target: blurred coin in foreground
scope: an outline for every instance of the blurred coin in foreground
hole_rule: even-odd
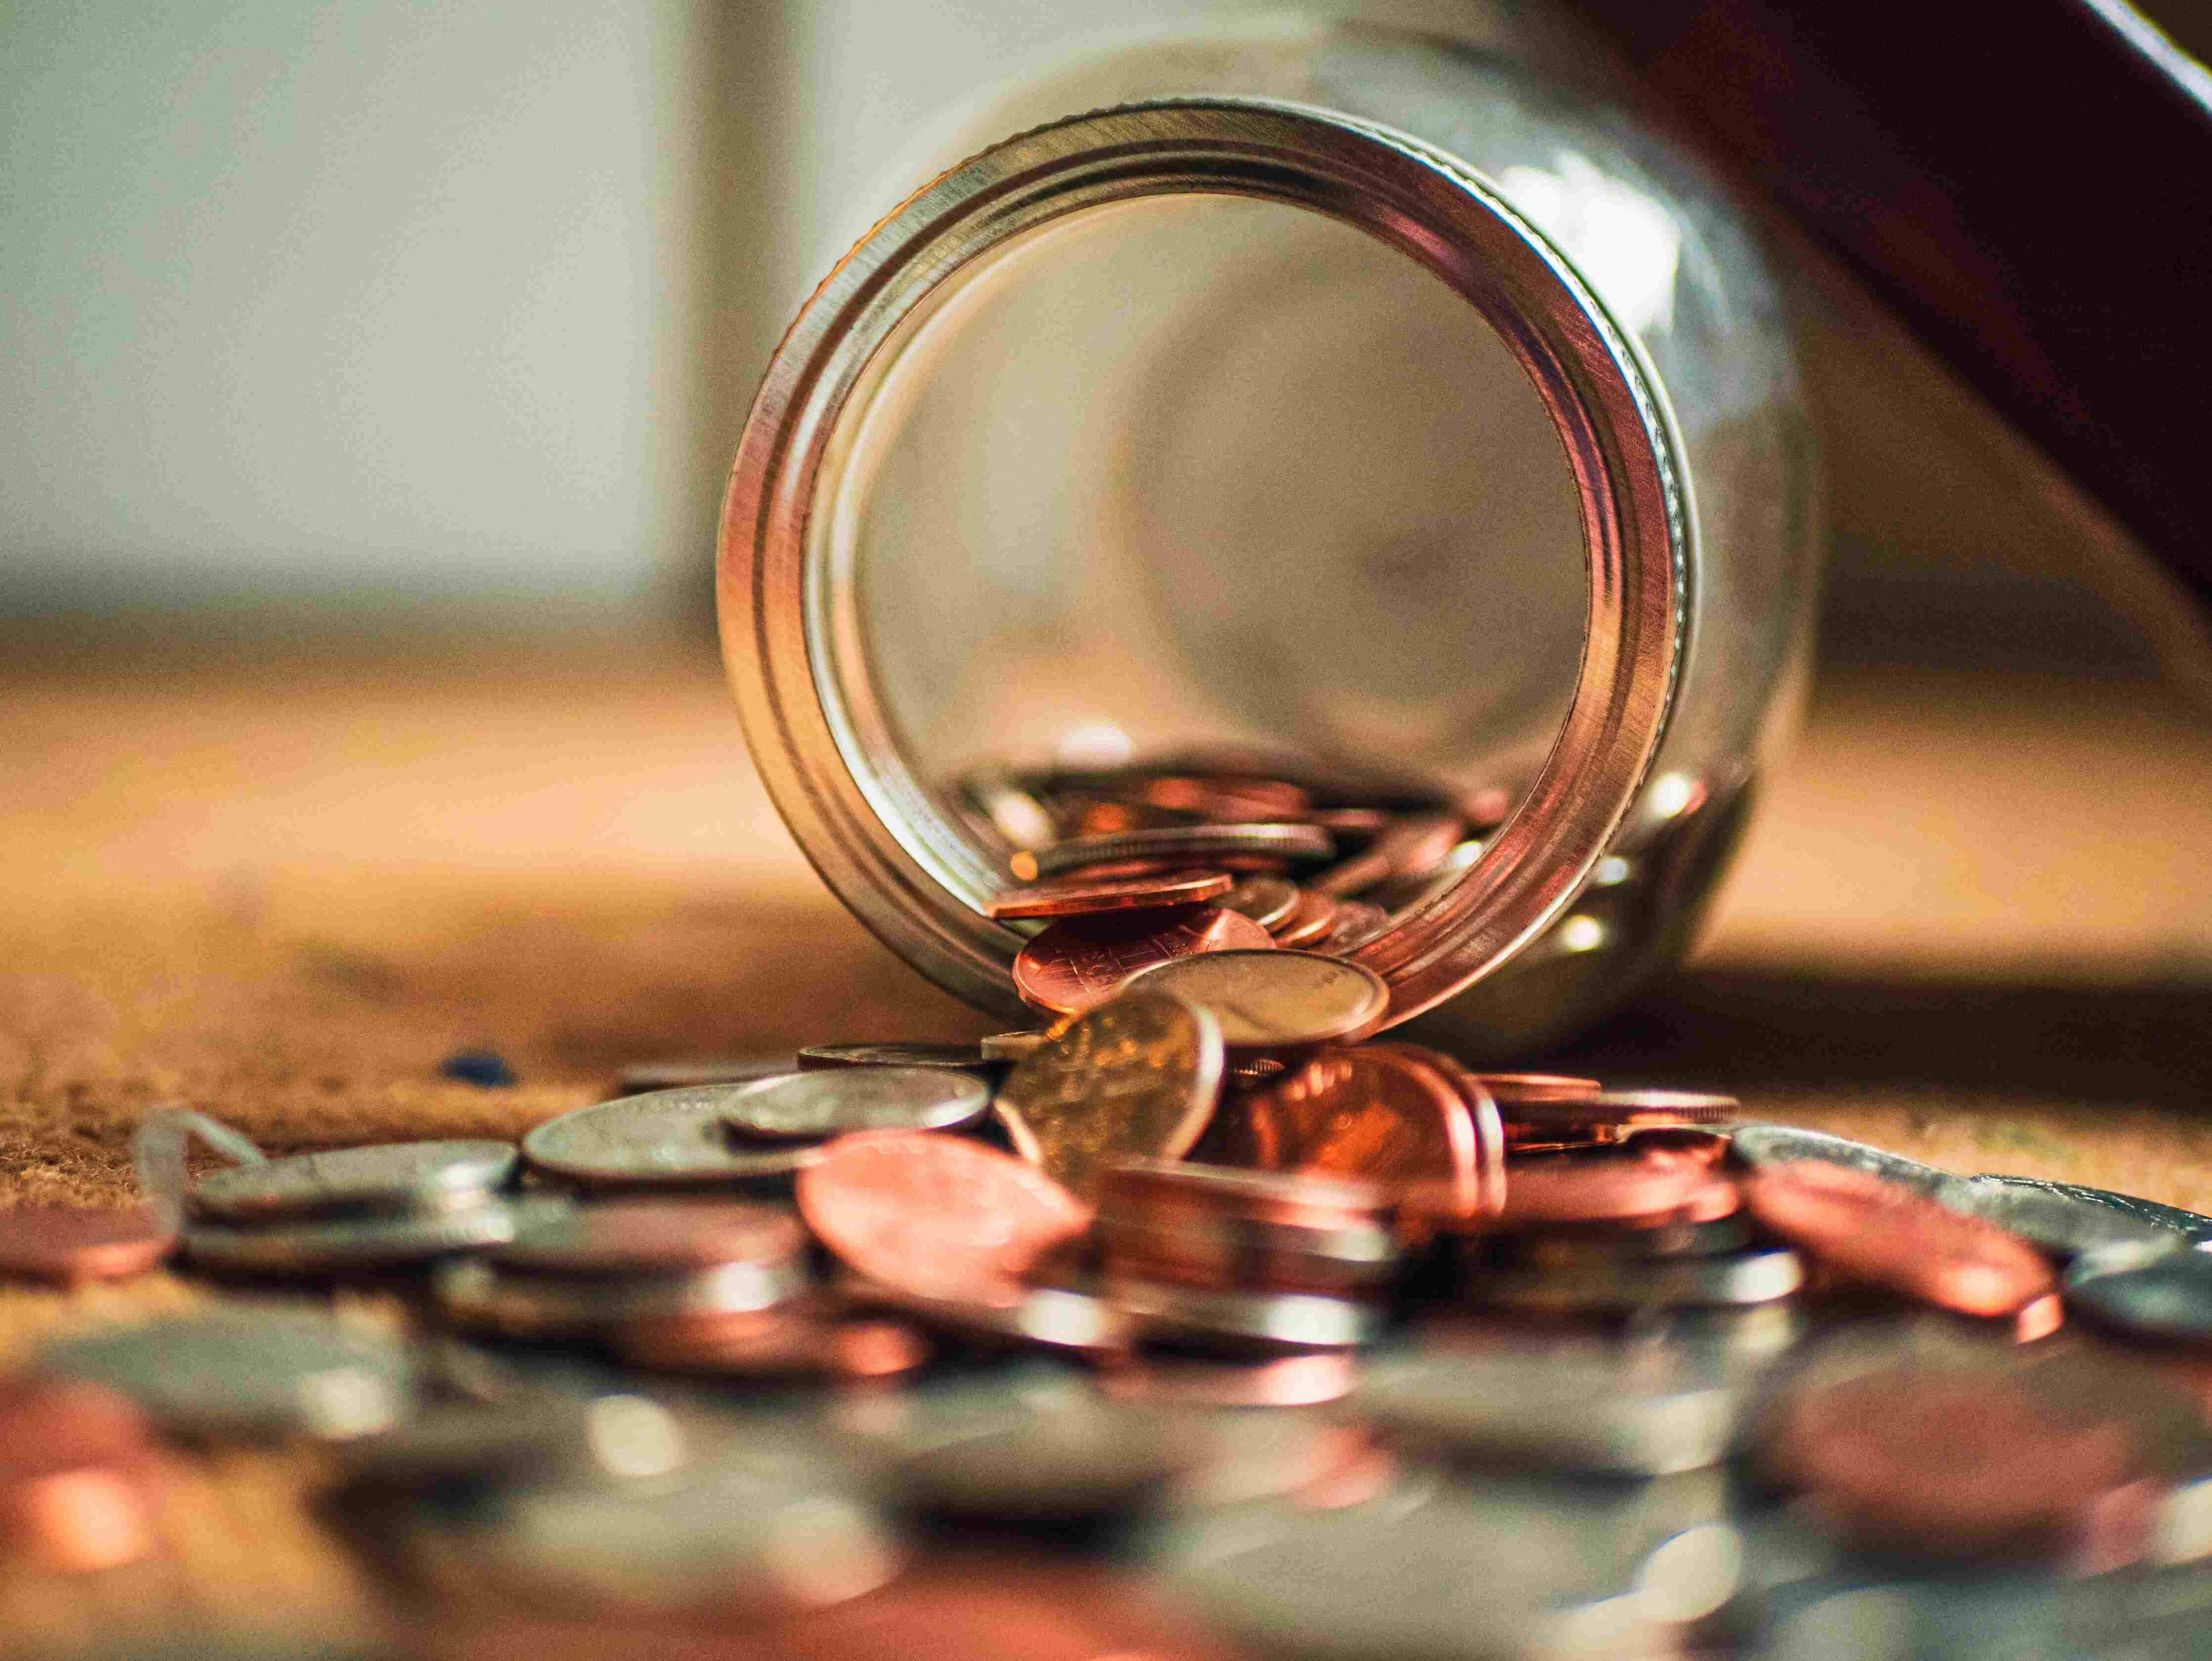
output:
[[[161,1226],[149,1210],[140,1207],[106,1208],[46,1206],[19,1206],[0,1211],[0,1276],[38,1280],[66,1286],[134,1276],[155,1268],[174,1245],[175,1233]]]
[[[242,1220],[301,1216],[345,1208],[432,1209],[457,1201],[468,1205],[506,1180],[516,1165],[517,1150],[509,1142],[461,1140],[370,1145],[282,1157],[212,1172],[194,1182],[187,1195],[189,1210],[203,1216]]]

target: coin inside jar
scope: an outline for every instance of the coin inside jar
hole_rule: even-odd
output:
[[[1254,875],[1243,878],[1218,902],[1226,909],[1238,912],[1274,933],[1291,918],[1298,905],[1300,891],[1297,885],[1281,876]]]
[[[1311,947],[1327,938],[1334,929],[1339,912],[1338,902],[1316,890],[1300,889],[1290,913],[1269,927],[1278,946],[1298,950]]]
[[[980,1119],[990,1105],[991,1092],[983,1080],[959,1068],[909,1066],[839,1066],[760,1080],[735,1088],[726,1099],[724,1120],[739,1135],[763,1141],[815,1141],[863,1130],[928,1130],[956,1129]]]
[[[1085,866],[1133,860],[1173,860],[1188,866],[1198,861],[1212,866],[1221,856],[1249,855],[1311,860],[1328,858],[1334,849],[1333,838],[1319,826],[1294,822],[1158,827],[1113,835],[1073,838],[1012,858],[1009,868],[1024,881],[1062,874]]]
[[[1019,1300],[1018,1275],[1030,1260],[1090,1225],[1090,1208],[1032,1165],[968,1141],[918,1133],[870,1131],[837,1140],[797,1181],[797,1199],[802,1214],[817,1238],[864,1278],[923,1296],[1006,1304]]]
[[[1053,918],[1133,909],[1155,909],[1224,900],[1237,885],[1224,871],[1184,870],[1157,875],[1096,880],[1070,879],[1002,891],[986,904],[986,915],[999,920]]]
[[[1378,976],[1362,966],[1307,952],[1273,949],[1222,951],[1174,960],[1145,970],[1131,988],[1173,993],[1212,1012],[1220,1025],[1223,1041],[1231,1050],[1282,1050],[1350,1042],[1379,1029],[1389,1010],[1389,989]]]
[[[1107,1165],[1128,1155],[1177,1159],[1192,1147],[1213,1111],[1222,1078],[1224,1049],[1213,1015],[1170,994],[1137,989],[1099,1005],[1074,1019],[1013,1068],[998,1093],[994,1110],[1017,1150],[1079,1196],[1091,1198]]]
[[[2012,1314],[2052,1294],[2057,1283],[2047,1260],[2027,1242],[1977,1218],[1955,1214],[1912,1189],[1859,1169],[1817,1160],[1761,1166],[1742,1180],[1744,1201],[1763,1228],[1847,1275],[1961,1313],[1991,1316]]]
[[[1107,913],[1062,919],[1024,944],[1013,962],[1012,975],[1017,992],[1031,1006],[1059,1015],[1076,1014],[1116,995],[1131,976],[1170,963],[1234,950],[1248,953],[1273,947],[1267,930],[1239,914],[1209,905],[1163,910]]]

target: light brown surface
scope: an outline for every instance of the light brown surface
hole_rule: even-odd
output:
[[[174,1099],[222,1116],[274,1150],[402,1135],[507,1135],[601,1094],[620,1064],[661,1056],[775,1050],[828,1040],[980,1037],[1000,1025],[939,995],[878,946],[818,888],[753,782],[715,666],[674,644],[650,640],[516,661],[495,641],[473,659],[18,666],[0,693],[0,747],[11,806],[0,830],[0,1201],[114,1202],[129,1193],[128,1136],[148,1106]],[[1753,1110],[1865,1137],[1954,1168],[2058,1174],[2211,1209],[2212,752],[2199,721],[2137,684],[1888,680],[1826,691],[1795,760],[1777,779],[1696,971],[1548,1062],[1565,1070],[1737,1091]],[[105,1633],[213,1621],[358,1634],[377,1618],[369,1581],[309,1518],[295,1462],[229,1454],[189,1463],[167,1558],[71,1583],[0,1567],[0,1630],[64,1653]],[[0,1287],[0,1364],[57,1324],[174,1306],[204,1294],[168,1275],[71,1294]],[[487,1091],[436,1078],[438,1060],[465,1044],[495,1048],[523,1082]]]

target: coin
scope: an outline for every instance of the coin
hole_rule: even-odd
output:
[[[416,1388],[412,1364],[402,1348],[325,1317],[279,1307],[232,1305],[210,1313],[101,1329],[61,1341],[38,1353],[33,1366],[47,1377],[85,1379],[108,1386],[131,1400],[166,1432],[191,1436],[308,1436],[334,1440],[385,1428],[410,1410]]]
[[[1017,991],[1030,1006],[1060,1015],[1078,1013],[1116,995],[1130,976],[1176,960],[1235,950],[1249,952],[1273,947],[1267,931],[1240,915],[1210,905],[1064,919],[1025,942],[1013,962],[1012,976]]]
[[[1225,1343],[1239,1350],[1345,1349],[1373,1342],[1382,1328],[1381,1313],[1370,1305],[1345,1299],[1304,1294],[1208,1289],[1109,1275],[1109,1293],[1146,1336],[1199,1345]]]
[[[879,1478],[902,1508],[933,1516],[972,1518],[1024,1525],[1058,1524],[1144,1510],[1159,1502],[1191,1465],[1196,1451],[1173,1425],[1158,1418],[1108,1407],[1064,1406],[1030,1415],[1015,1426],[957,1437],[896,1454],[882,1464]]]
[[[805,1262],[798,1258],[733,1262],[686,1272],[592,1276],[542,1274],[507,1269],[479,1258],[463,1258],[445,1262],[433,1271],[432,1289],[442,1313],[461,1324],[524,1337],[588,1333],[641,1321],[696,1314],[742,1313],[769,1309],[804,1296],[812,1282]]]
[[[1060,841],[1027,855],[1017,854],[1010,863],[1014,874],[1024,881],[1065,873],[1083,866],[1132,860],[1165,860],[1212,864],[1218,856],[1243,855],[1292,859],[1322,860],[1334,851],[1332,837],[1320,827],[1301,823],[1252,823],[1164,827]]]
[[[526,1196],[515,1203],[492,1198],[468,1208],[416,1214],[355,1216],[241,1226],[188,1223],[180,1238],[184,1255],[198,1267],[228,1274],[307,1275],[409,1264],[457,1252],[496,1244],[509,1239],[532,1204],[545,1205],[548,1196]]]
[[[345,1208],[430,1208],[456,1201],[468,1205],[508,1178],[518,1156],[512,1144],[490,1141],[435,1141],[358,1147],[295,1155],[211,1172],[195,1183],[187,1194],[190,1208],[200,1215],[244,1220],[307,1215]]]
[[[1300,891],[1295,884],[1279,876],[1254,875],[1241,879],[1218,902],[1225,909],[1241,913],[1272,933],[1288,922],[1298,905]]]
[[[1000,1062],[1018,1062],[1024,1059],[1046,1040],[1049,1034],[1049,1030],[1010,1031],[988,1037],[980,1041],[980,1050],[987,1060]]]
[[[1796,1252],[1781,1247],[1763,1247],[1717,1256],[1588,1262],[1568,1266],[1486,1269],[1468,1275],[1465,1290],[1471,1300],[1492,1307],[1554,1313],[1747,1305],[1770,1303],[1795,1293],[1804,1283],[1804,1265]]]
[[[866,1132],[831,1142],[797,1183],[799,1209],[817,1238],[863,1278],[920,1296],[1007,1305],[1018,1301],[1018,1276],[1028,1262],[1060,1241],[1081,1232],[1091,1220],[1089,1208],[1032,1165],[965,1140],[906,1132]]]
[[[1287,1050],[1357,1040],[1381,1027],[1389,1009],[1389,988],[1371,970],[1307,952],[1270,949],[1221,951],[1177,959],[1146,970],[1133,989],[1172,993],[1211,1011],[1220,1024],[1223,1042],[1231,1050]]]
[[[1728,1456],[1744,1407],[1743,1390],[1698,1378],[1683,1366],[1653,1366],[1617,1344],[1572,1338],[1545,1344],[1526,1342],[1486,1353],[1433,1353],[1384,1360],[1365,1369],[1355,1395],[1355,1410],[1394,1432],[1461,1453],[1590,1474],[1650,1477],[1707,1468]]]
[[[507,1241],[488,1255],[503,1267],[543,1273],[592,1275],[677,1273],[737,1262],[782,1262],[801,1256],[807,1240],[797,1216],[787,1208],[745,1202],[637,1197],[561,1208],[532,1218]]]
[[[2182,1234],[2193,1244],[2212,1240],[2212,1217],[2136,1196],[2079,1184],[2008,1175],[1986,1175],[1971,1179],[1977,1184],[2001,1185],[2006,1189],[2021,1193],[2039,1191],[2111,1213],[2134,1223]]]
[[[836,1379],[884,1378],[914,1371],[928,1360],[928,1344],[915,1329],[892,1320],[832,1319],[821,1312],[775,1309],[756,1312],[678,1316],[626,1323],[609,1334],[609,1343],[627,1362],[663,1371],[730,1377],[824,1376]]]
[[[2068,1269],[2063,1289],[2068,1304],[2108,1329],[2153,1341],[2194,1345],[2212,1344],[2212,1254],[2161,1243],[2106,1245],[2083,1254]]]
[[[1506,1160],[1510,1144],[1498,1106],[1480,1077],[1462,1066],[1454,1056],[1433,1049],[1402,1043],[1376,1045],[1426,1066],[1452,1084],[1467,1108],[1474,1138],[1474,1197],[1476,1212],[1494,1215],[1504,1205],[1506,1178]]]
[[[795,1059],[789,1052],[767,1056],[682,1058],[635,1063],[623,1068],[616,1079],[614,1098],[699,1086],[738,1083],[793,1070]]]
[[[1444,864],[1462,838],[1466,827],[1455,814],[1414,813],[1401,816],[1385,827],[1361,852],[1313,878],[1310,886],[1334,898],[1356,895],[1389,877],[1420,876]]]
[[[96,1281],[126,1278],[151,1270],[167,1256],[175,1242],[174,1232],[162,1227],[149,1209],[142,1207],[98,1208],[52,1206],[20,1206],[0,1210],[0,1276],[39,1280],[73,1287]]]
[[[1112,1399],[1132,1402],[1236,1409],[1312,1406],[1340,1399],[1352,1392],[1358,1374],[1353,1356],[1346,1350],[1325,1350],[1260,1360],[1227,1360],[1153,1352],[1136,1354],[1098,1373],[1098,1387]],[[1266,1422],[1282,1422],[1269,1415]]]
[[[963,1069],[886,1064],[836,1066],[761,1080],[735,1088],[727,1098],[724,1121],[741,1136],[759,1141],[815,1141],[860,1130],[921,1130],[956,1129],[978,1121],[991,1105],[991,1090],[982,1080]]]
[[[1751,1245],[1754,1233],[1748,1218],[1740,1212],[1711,1220],[1629,1227],[1610,1225],[1565,1226],[1495,1237],[1491,1245],[1496,1260],[1504,1264],[1567,1268],[1620,1261],[1721,1255]]]
[[[77,1573],[118,1567],[146,1555],[155,1544],[152,1523],[161,1473],[149,1425],[129,1400],[98,1384],[79,1382],[52,1383],[35,1379],[11,1385],[0,1398],[0,1548],[48,1570]]]
[[[1295,949],[1310,948],[1325,939],[1334,928],[1340,908],[1336,901],[1312,889],[1300,889],[1292,912],[1270,928],[1277,946]]]
[[[1104,880],[1062,880],[1002,891],[986,904],[986,914],[995,919],[1052,918],[1129,909],[1152,909],[1222,900],[1237,885],[1228,874],[1220,871],[1186,870],[1162,874]]]
[[[1560,1155],[1516,1161],[1510,1169],[1505,1202],[1493,1225],[1502,1230],[1576,1223],[1605,1223],[1620,1227],[1705,1221],[1733,1213],[1741,1202],[1737,1189],[1729,1179],[1694,1163],[1650,1158],[1632,1151],[1586,1156]]]
[[[1979,1220],[1951,1212],[1909,1188],[1855,1167],[1815,1159],[1762,1165],[1742,1182],[1745,1202],[1759,1224],[1770,1232],[1850,1275],[1961,1313],[1990,1316],[2010,1315],[2048,1296],[2057,1286],[2048,1262],[2026,1241]]]
[[[1730,1127],[1731,1150],[1740,1160],[1756,1168],[1800,1162],[1820,1161],[1866,1172],[1932,1197],[1950,1178],[1950,1173],[1875,1147],[1818,1131],[1780,1124],[1739,1124]]]
[[[1807,1494],[1821,1515],[1860,1542],[1944,1558],[2057,1555],[2089,1530],[2095,1508],[2137,1475],[2137,1454],[2124,1424],[2110,1418],[2062,1419],[2024,1390],[1994,1374],[1905,1367],[1868,1374],[1785,1399],[1754,1451],[1771,1477]]]
[[[1184,1210],[1123,1216],[1109,1206],[1101,1216],[1100,1229],[1109,1257],[1119,1271],[1137,1278],[1191,1285],[1353,1296],[1379,1294],[1398,1261],[1399,1249],[1391,1232],[1376,1220],[1328,1227],[1310,1227],[1222,1212]]]
[[[860,1308],[888,1309],[954,1335],[1000,1347],[1033,1348],[1096,1357],[1126,1352],[1132,1341],[1131,1323],[1122,1311],[1092,1288],[1054,1285],[1017,1286],[1003,1301],[928,1296],[850,1276],[838,1288],[848,1301]]]
[[[990,1072],[989,1060],[976,1044],[907,1041],[823,1044],[805,1047],[797,1053],[797,1072],[854,1068],[926,1068],[983,1074]],[[786,1075],[794,1069],[786,1068],[778,1070]]]
[[[572,1111],[541,1123],[522,1139],[522,1154],[532,1165],[589,1185],[682,1185],[720,1183],[772,1183],[786,1180],[821,1155],[818,1146],[802,1143],[751,1149],[733,1142],[726,1122],[734,1098],[745,1084],[684,1087],[624,1098]]]
[[[1358,900],[1339,901],[1329,932],[1313,949],[1330,954],[1349,954],[1386,932],[1393,925],[1390,914],[1379,906]]]
[[[1524,1103],[1586,1097],[1604,1088],[1600,1080],[1576,1076],[1519,1073],[1480,1072],[1474,1074],[1499,1104],[1501,1110]]]
[[[1364,1178],[1398,1196],[1420,1184],[1455,1215],[1473,1214],[1480,1205],[1476,1134],[1466,1104],[1452,1080],[1421,1059],[1386,1044],[1326,1049],[1244,1102],[1244,1144],[1235,1150],[1239,1161],[1266,1170],[1318,1172]]]
[[[2103,1246],[2129,1244],[2181,1248],[2191,1244],[2189,1234],[2134,1214],[2081,1199],[2057,1185],[2033,1179],[1984,1176],[1951,1178],[1933,1196],[1948,1208],[2000,1226],[2059,1256],[2070,1257]]]
[[[1741,1110],[1740,1101],[1730,1096],[1663,1090],[1600,1090],[1582,1093],[1521,1093],[1509,1104],[1500,1097],[1500,1112],[1510,1124],[1526,1129],[1589,1133],[1611,1140],[1637,1129],[1716,1125],[1732,1120]]]
[[[992,1108],[1018,1152],[1083,1199],[1094,1198],[1100,1175],[1108,1165],[1128,1155],[1177,1159],[1193,1146],[1212,1112],[1221,1082],[1224,1050],[1218,1027],[1211,1013],[1166,993],[1133,990],[1077,1016],[1012,1071]]]

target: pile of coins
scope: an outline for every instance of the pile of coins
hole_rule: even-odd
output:
[[[404,1307],[396,1323],[256,1303],[64,1339],[40,1354],[0,1427],[74,1411],[53,1390],[110,1390],[149,1440],[315,1439],[337,1450],[349,1515],[432,1599],[550,1599],[592,1611],[714,1604],[720,1618],[773,1621],[849,1598],[896,1599],[905,1566],[973,1537],[1084,1548],[1153,1575],[1218,1634],[1260,1652],[1340,1656],[2166,1656],[2212,1627],[2211,1220],[2093,1190],[1995,1175],[1964,1178],[1813,1130],[1745,1122],[1732,1098],[1471,1069],[1433,1048],[1362,1040],[1389,1013],[1379,982],[1341,958],[1279,946],[1170,954],[1038,1031],[972,1045],[824,1044],[784,1063],[697,1064],[501,1143],[417,1143],[270,1159],[204,1174],[181,1193],[183,1256],[205,1272],[331,1281],[369,1274]],[[0,1507],[57,1562],[120,1561],[53,1495],[136,1493],[129,1439],[108,1428],[0,1471]],[[150,1266],[168,1244],[149,1220],[24,1213],[0,1226],[0,1263],[65,1282]]]
[[[1504,821],[1511,797],[1500,788],[1451,795],[1405,782],[1358,778],[1295,780],[1282,766],[1244,765],[1212,756],[1101,771],[1018,775],[1003,769],[977,769],[960,779],[953,794],[971,828],[1021,885],[1000,893],[987,908],[993,918],[1024,927],[1042,925],[1018,954],[1012,978],[1024,1001],[1050,1015],[1073,1014],[1103,1000],[1132,972],[1201,952],[1288,948],[1342,958],[1387,930],[1394,914],[1446,889],[1482,853],[1481,837]]]

